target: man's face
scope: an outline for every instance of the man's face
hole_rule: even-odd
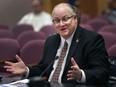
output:
[[[77,25],[77,17],[73,14],[75,13],[72,13],[70,9],[68,8],[70,7],[65,6],[67,7],[63,6],[62,7],[56,8],[54,10],[53,15],[52,13],[53,18],[53,22],[56,28],[56,30],[62,37],[66,39],[70,37],[74,31]]]
[[[39,13],[42,9],[42,6],[39,0],[32,0],[32,3],[33,9],[35,13]]]

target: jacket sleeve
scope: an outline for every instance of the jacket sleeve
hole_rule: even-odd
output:
[[[110,73],[110,64],[108,60],[108,57],[107,52],[105,48],[105,44],[103,39],[101,35],[98,35],[94,38],[93,38],[92,42],[89,44],[91,44],[88,51],[88,69],[86,69],[84,70],[86,77],[86,83],[89,84],[98,84],[96,85],[102,84],[106,84],[108,82]]]

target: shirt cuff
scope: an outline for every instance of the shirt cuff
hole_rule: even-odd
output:
[[[29,69],[30,68],[26,67],[27,72],[25,76],[22,78],[27,79],[29,75]]]
[[[85,83],[86,82],[86,78],[85,73],[82,69],[81,71],[82,73],[82,77],[80,81],[78,79],[77,82],[81,83]]]

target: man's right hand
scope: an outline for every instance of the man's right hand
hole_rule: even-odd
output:
[[[5,64],[4,68],[7,69],[5,70],[14,74],[22,75],[26,75],[27,74],[27,70],[26,66],[19,56],[17,54],[16,56],[16,60],[19,62],[14,63],[9,61],[5,61],[6,66]]]

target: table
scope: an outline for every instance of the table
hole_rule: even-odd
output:
[[[34,83],[32,83],[31,85],[30,84],[27,85],[27,84],[24,84],[24,83],[17,83],[13,85],[17,87],[100,87],[100,86],[89,86],[89,85],[75,85],[75,84],[58,84],[58,83],[50,83],[45,81],[36,82],[36,83],[34,82]],[[11,83],[14,82],[16,79],[13,78],[2,78],[2,80],[0,83],[2,85],[2,84],[8,84],[8,83]],[[110,82],[110,84],[108,85],[108,87],[116,87],[116,82]],[[11,86],[8,86],[11,87]],[[30,85],[30,86],[29,85]],[[0,87],[1,87],[1,86]],[[102,87],[103,87],[103,86]]]

